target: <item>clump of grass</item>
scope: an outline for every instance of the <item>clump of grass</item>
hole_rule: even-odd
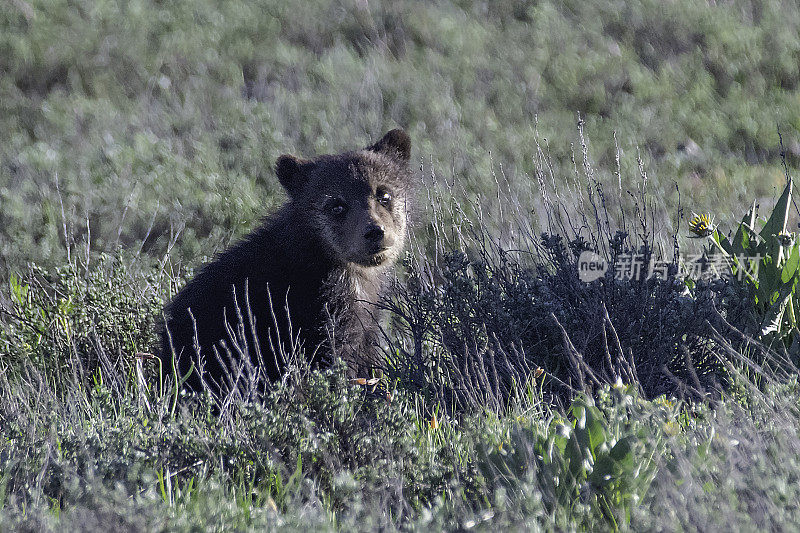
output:
[[[160,311],[164,278],[162,270],[148,265],[148,260],[135,260],[133,255],[120,250],[116,255],[100,254],[82,264],[76,259],[49,272],[33,263],[22,275],[10,275],[8,287],[8,299],[0,308],[4,326],[0,331],[0,346],[4,354],[5,373],[13,375],[26,372],[26,367],[36,370],[47,383],[55,384],[60,390],[59,382],[66,379],[65,385],[76,381],[88,386],[104,372],[131,375],[136,367],[141,367],[141,358],[153,345],[155,334],[154,321]]]
[[[740,362],[733,347],[747,346],[763,354],[766,349],[740,330],[754,318],[747,288],[730,277],[718,277],[702,262],[698,280],[681,268],[681,208],[673,220],[656,221],[654,213],[663,210],[650,192],[651,181],[640,159],[638,187],[626,192],[617,183],[602,183],[593,166],[580,122],[581,166],[576,165],[574,180],[547,179],[551,167],[544,156],[537,174],[539,190],[523,200],[503,176],[496,176],[496,197],[474,203],[467,192],[446,180],[430,184],[434,223],[424,230],[435,236],[435,248],[421,253],[418,248],[406,259],[406,278],[385,303],[400,335],[390,340],[389,373],[451,409],[503,409],[535,388],[543,390],[546,398],[568,405],[575,392],[591,393],[606,384],[631,383],[649,400],[661,395],[696,400],[719,396],[730,382],[729,361]],[[580,260],[588,254],[607,269],[590,280],[582,278]]]

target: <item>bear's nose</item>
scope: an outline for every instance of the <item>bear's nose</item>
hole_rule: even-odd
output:
[[[380,242],[384,237],[385,233],[383,227],[373,223],[369,225],[365,234],[365,239],[372,242]]]

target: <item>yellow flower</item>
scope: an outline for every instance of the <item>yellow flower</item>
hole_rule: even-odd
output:
[[[668,421],[664,423],[663,430],[669,435],[674,436],[680,433],[680,426],[676,423],[672,421]]]
[[[710,214],[700,214],[700,215],[693,213],[693,216],[689,223],[689,229],[694,235],[689,236],[693,238],[707,237],[714,233],[715,228],[713,223],[714,217]]]

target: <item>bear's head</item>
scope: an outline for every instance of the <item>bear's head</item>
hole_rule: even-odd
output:
[[[412,175],[409,165],[411,145],[410,138],[403,130],[395,129],[365,149],[336,155],[324,155],[306,161],[290,155],[282,155],[276,162],[276,172],[294,207],[301,211],[331,256],[343,264],[372,268],[391,264],[397,258],[404,244]]]

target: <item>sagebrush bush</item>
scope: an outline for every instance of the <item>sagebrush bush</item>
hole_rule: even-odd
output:
[[[468,194],[448,184],[433,187],[433,223],[424,230],[435,236],[433,249],[407,256],[405,277],[385,304],[400,335],[387,340],[389,373],[451,409],[506,409],[510,401],[527,396],[534,377],[543,374],[547,398],[567,405],[576,392],[590,392],[608,383],[635,384],[649,400],[662,395],[695,400],[718,396],[729,384],[729,364],[742,363],[736,349],[746,347],[763,355],[767,350],[750,336],[755,315],[750,290],[734,277],[712,269],[706,255],[696,254],[698,261],[691,277],[682,262],[693,249],[690,244],[682,248],[679,230],[683,214],[679,207],[675,221],[655,222],[644,167],[639,168],[641,182],[637,191],[627,191],[633,203],[633,213],[611,202],[622,190],[598,180],[579,124],[584,163],[574,182],[539,179],[539,191],[526,198],[498,183],[495,199],[472,203]],[[582,280],[578,261],[585,252],[605,261],[607,270],[598,280]],[[539,223],[533,219],[528,202],[537,206]]]
[[[427,283],[413,272],[407,285],[396,285],[395,302],[388,303],[400,328],[409,334],[410,342],[400,345],[396,370],[419,387],[427,387],[436,392],[443,385],[448,393],[438,399],[466,405],[503,407],[509,398],[523,394],[534,374],[544,370],[549,392],[565,400],[575,391],[592,390],[604,383],[636,383],[648,398],[665,395],[699,399],[722,391],[729,380],[722,361],[729,356],[719,342],[739,345],[741,339],[719,325],[726,322],[718,309],[739,302],[727,318],[737,324],[749,310],[740,305],[745,297],[742,290],[725,280],[698,284],[691,296],[679,279],[616,280],[613,271],[597,282],[587,283],[579,279],[577,261],[560,239],[547,236],[541,242],[552,263],[525,266],[511,256],[487,257],[485,250],[473,259],[458,251],[447,255],[436,272],[437,283]],[[639,248],[638,253],[649,254],[648,250]]]
[[[154,344],[155,336],[154,323],[160,313],[163,275],[161,270],[149,268],[146,261],[133,264],[131,255],[120,251],[114,256],[102,254],[92,258],[92,264],[81,266],[77,260],[49,272],[33,264],[21,275],[12,275],[8,286],[9,300],[2,312],[6,319],[0,334],[0,347],[4,354],[3,362],[6,373],[17,374],[26,366],[31,366],[49,382],[57,382],[69,376],[68,382],[75,376],[87,386],[95,378],[102,361],[111,366],[113,372],[130,373],[136,365],[136,354],[149,351]]]

